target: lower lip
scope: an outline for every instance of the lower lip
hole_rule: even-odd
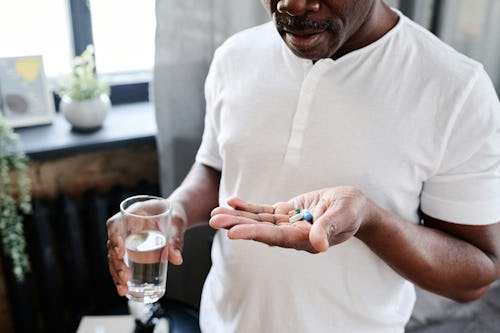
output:
[[[321,36],[321,33],[317,33],[309,35],[298,35],[286,32],[286,38],[294,47],[302,49],[307,49],[311,48],[316,45],[318,41]]]

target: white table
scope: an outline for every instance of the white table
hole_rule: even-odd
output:
[[[134,333],[135,323],[133,316],[129,315],[120,315],[118,316],[84,316],[80,323],[77,333]],[[154,330],[154,333],[169,333],[169,322],[164,318],[159,321]]]

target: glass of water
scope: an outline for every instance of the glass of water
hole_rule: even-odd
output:
[[[171,203],[164,198],[147,195],[139,195],[128,198],[121,202],[120,207],[126,250],[125,261],[131,272],[131,277],[128,283],[129,291],[126,297],[133,301],[144,303],[153,303],[157,301],[164,295],[166,287],[168,260],[168,244],[171,215]]]

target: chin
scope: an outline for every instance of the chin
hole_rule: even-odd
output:
[[[331,54],[323,52],[318,52],[318,50],[312,49],[304,49],[298,50],[288,46],[289,48],[297,57],[314,61],[318,61],[318,60],[327,58],[331,58]]]
[[[334,54],[338,49],[336,43],[332,43],[331,41],[316,43],[308,47],[304,45],[297,45],[288,40],[287,41],[286,33],[280,33],[283,39],[288,48],[298,57],[314,61],[327,58],[332,58]]]

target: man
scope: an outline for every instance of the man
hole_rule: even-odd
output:
[[[403,332],[415,300],[413,284],[458,301],[477,300],[500,275],[500,111],[498,98],[482,66],[449,48],[432,35],[378,0],[265,0],[274,22],[233,35],[216,53],[205,86],[207,106],[204,136],[194,165],[182,185],[168,198],[174,203],[175,232],[168,258],[174,264],[182,263],[181,249],[184,230],[204,220],[211,210],[210,225],[218,229],[212,249],[213,265],[203,288],[200,316],[201,329],[210,332]],[[126,295],[129,272],[123,261],[123,241],[116,233],[118,222],[113,218],[108,221],[110,270],[120,295]],[[289,221],[295,210],[309,209],[313,221]]]

